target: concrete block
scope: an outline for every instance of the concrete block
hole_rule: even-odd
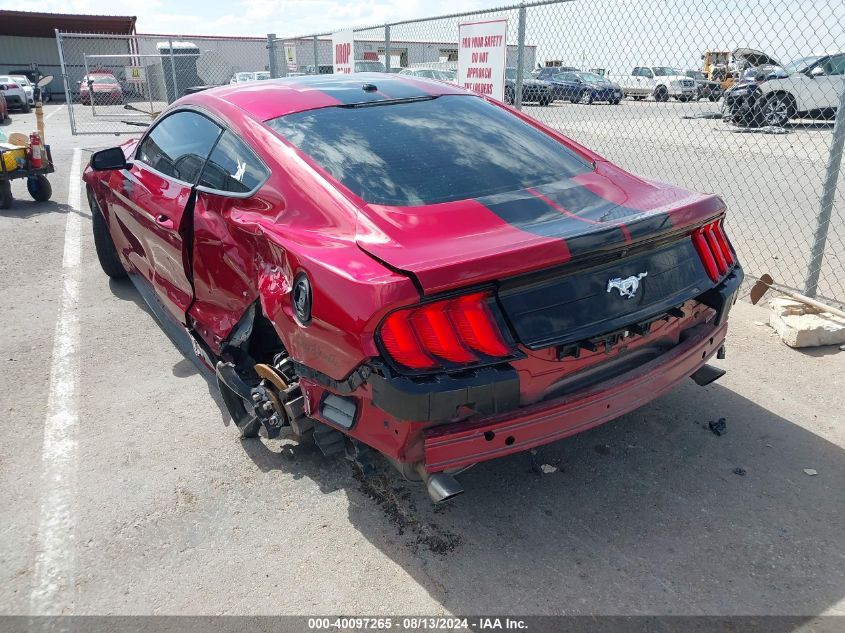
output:
[[[781,297],[770,300],[771,308],[769,322],[770,326],[776,331],[786,345],[797,348],[833,345],[839,345],[845,343],[845,319],[823,311],[817,308],[786,297]]]

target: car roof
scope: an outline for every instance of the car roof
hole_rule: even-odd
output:
[[[185,97],[180,103],[214,107],[215,101],[224,101],[245,111],[258,120],[264,121],[288,114],[319,108],[335,106],[345,106],[455,94],[471,94],[457,87],[442,82],[405,75],[382,73],[353,73],[345,75],[312,75],[221,86]]]

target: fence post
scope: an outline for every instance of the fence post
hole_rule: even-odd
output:
[[[319,66],[318,51],[318,37],[315,35],[313,38],[313,43],[314,65],[314,74],[320,74]]]
[[[820,203],[810,260],[804,286],[804,294],[811,297],[815,297],[817,293],[819,277],[821,271],[837,186],[837,180],[839,175],[845,141],[845,85],[843,85],[835,120],[829,156]]]
[[[74,115],[74,109],[69,86],[69,80],[64,57],[62,36],[58,29],[55,29],[59,58],[62,76],[67,107],[68,108],[72,134],[76,134],[76,127]]]
[[[386,72],[391,73],[390,37],[391,39],[390,26],[388,23],[385,27],[385,64]]]
[[[524,49],[525,37],[526,15],[526,8],[523,2],[519,7],[518,20],[518,31],[517,62],[514,101],[514,106],[517,110],[521,110],[522,106],[522,92],[524,68]]]
[[[177,76],[175,68],[175,64],[173,46],[173,39],[168,40],[170,62],[173,86],[173,99],[174,101],[179,98],[179,94]]]
[[[268,62],[269,60],[268,68],[271,78],[274,79],[278,77],[278,72],[276,66],[275,44],[276,38],[276,34],[268,34],[267,38]]]

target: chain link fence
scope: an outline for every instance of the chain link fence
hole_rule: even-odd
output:
[[[737,4],[728,0],[668,2],[664,0],[569,0],[533,3],[354,29],[354,69],[407,73],[453,81],[458,57],[458,25],[467,21],[507,20],[506,101],[638,175],[722,196],[729,208],[729,231],[750,276],[770,273],[780,284],[840,303],[845,300],[845,184],[840,160],[845,127],[845,33],[845,5],[836,2],[751,0]],[[330,32],[303,36],[248,38],[208,38],[167,36],[101,37],[58,34],[74,129],[77,133],[137,131],[142,113],[125,114],[127,104],[154,114],[193,85],[216,85],[239,79],[288,76],[332,73],[332,41]],[[124,91],[124,104],[91,105],[81,96],[79,84],[92,65],[112,70],[123,86],[128,69],[126,59],[145,68],[144,81]],[[535,102],[531,85],[539,81],[548,86],[554,101],[545,105]]]
[[[167,105],[192,90],[234,82],[270,78],[266,37],[243,38],[164,35],[121,35],[56,33],[62,67],[63,87],[73,134],[133,133],[142,132]]]

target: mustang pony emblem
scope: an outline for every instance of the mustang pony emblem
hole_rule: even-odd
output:
[[[647,272],[643,272],[638,275],[634,275],[624,279],[618,277],[608,280],[606,292],[610,293],[614,288],[618,290],[621,297],[628,299],[633,298],[637,293],[641,279],[647,276]]]

